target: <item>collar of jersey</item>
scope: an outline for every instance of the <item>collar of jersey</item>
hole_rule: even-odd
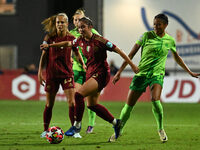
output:
[[[166,36],[166,31],[165,34],[163,37],[158,36],[153,29],[153,33],[157,38],[162,39]]]

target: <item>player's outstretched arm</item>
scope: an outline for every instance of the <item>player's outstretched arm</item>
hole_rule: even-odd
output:
[[[47,51],[46,53],[47,48],[43,48],[42,50],[41,48],[42,52],[40,59],[38,71],[38,80],[41,85],[44,86],[45,81],[42,72],[43,74],[43,69],[46,63],[47,55]],[[49,35],[47,35],[49,34],[45,35],[43,42],[43,44],[47,44],[48,38],[49,40]]]
[[[125,69],[128,63],[126,62],[128,61],[124,61],[118,71],[115,75],[112,81],[114,85],[120,78],[121,72]],[[131,60],[132,59],[138,51],[140,47],[140,45],[136,44],[135,44],[132,49],[128,56]],[[139,70],[138,71],[139,73]]]
[[[72,42],[70,41],[63,41],[61,42],[49,44],[42,44],[40,45],[40,49],[43,49],[51,47],[72,47]]]
[[[116,52],[130,65],[132,69],[135,73],[138,73],[139,69],[138,68],[135,64],[133,64],[129,57],[121,50],[117,47],[115,47],[114,51],[115,49],[115,53]]]
[[[176,62],[187,72],[193,77],[198,78],[199,75],[200,77],[200,73],[195,73],[190,70],[187,66],[182,59],[178,54],[177,52],[173,52],[173,55]]]

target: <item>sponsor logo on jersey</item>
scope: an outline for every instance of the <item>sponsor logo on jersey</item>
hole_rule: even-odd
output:
[[[90,50],[90,46],[86,46],[88,47],[86,49],[88,53]]]

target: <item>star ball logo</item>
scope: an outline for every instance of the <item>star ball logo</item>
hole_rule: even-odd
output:
[[[35,95],[36,91],[36,84],[35,80],[30,77],[26,75],[22,75],[16,78],[12,81],[12,94],[19,98],[23,100],[25,100]]]

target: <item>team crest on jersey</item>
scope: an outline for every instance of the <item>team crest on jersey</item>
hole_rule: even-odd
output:
[[[165,47],[169,47],[169,44],[167,43],[165,43]]]
[[[108,48],[112,48],[113,46],[114,45],[110,42],[107,42],[106,45]]]
[[[98,73],[97,73],[92,76],[94,78],[98,77]]]

